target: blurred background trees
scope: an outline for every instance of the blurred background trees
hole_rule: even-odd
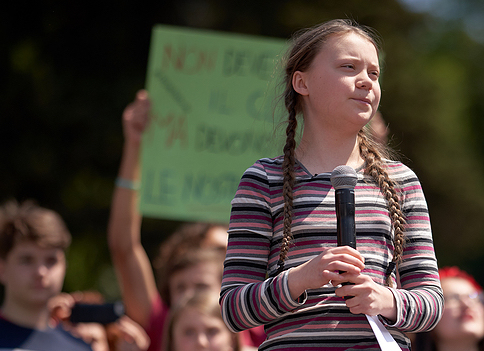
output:
[[[34,198],[43,206],[55,209],[66,219],[74,239],[68,255],[69,264],[65,290],[98,289],[112,299],[119,295],[106,244],[106,223],[122,145],[121,112],[144,85],[152,25],[159,23],[289,39],[295,30],[335,18],[352,18],[377,30],[383,38],[384,63],[382,81],[383,96],[380,110],[390,129],[391,144],[402,156],[402,160],[416,171],[423,185],[429,205],[439,265],[460,265],[484,283],[484,237],[481,224],[484,217],[484,137],[484,88],[480,85],[484,78],[484,6],[479,0],[391,0],[374,2],[325,0],[232,0],[176,0],[145,3],[122,0],[115,2],[70,2],[52,0],[30,4],[29,8],[12,5],[1,12],[1,127],[0,200]],[[156,245],[180,223],[173,221],[146,219],[143,225],[143,240],[152,258],[156,253]]]

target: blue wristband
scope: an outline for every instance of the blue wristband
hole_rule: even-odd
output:
[[[118,187],[132,190],[136,190],[135,191],[140,189],[140,185],[139,181],[134,181],[118,177],[117,179],[116,177],[115,185]]]

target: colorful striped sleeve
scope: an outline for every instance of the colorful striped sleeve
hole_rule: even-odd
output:
[[[277,277],[266,279],[267,266],[272,235],[272,216],[270,202],[271,202],[269,182],[263,165],[258,161],[244,173],[232,203],[231,222],[229,232],[229,240],[224,268],[221,296],[222,313],[226,323],[232,331],[239,331],[270,322],[299,306],[301,303],[292,299],[288,290],[287,277],[287,271]]]
[[[392,325],[402,330],[415,332],[420,331],[431,330],[439,321],[443,311],[443,296],[438,273],[438,267],[434,249],[429,214],[424,194],[420,183],[414,172],[400,163],[389,164],[390,176],[401,184],[402,200],[402,209],[406,218],[405,244],[402,260],[398,266],[400,288],[392,290],[397,302],[397,311],[398,315],[396,323]]]

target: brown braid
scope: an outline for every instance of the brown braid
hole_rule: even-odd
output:
[[[287,256],[292,238],[291,226],[292,222],[293,206],[293,189],[295,181],[294,171],[295,159],[295,150],[296,144],[295,139],[295,135],[297,127],[296,109],[294,103],[296,100],[294,96],[286,96],[286,108],[290,111],[288,119],[288,124],[286,128],[286,143],[284,147],[283,176],[283,188],[284,208],[283,212],[284,216],[283,229],[283,235],[278,266],[279,266],[278,271],[282,271],[284,266],[284,262]],[[295,94],[294,90],[293,93],[288,93],[291,95]]]
[[[358,135],[360,154],[366,163],[365,169],[365,173],[371,176],[378,185],[387,202],[388,209],[394,230],[394,251],[392,261],[396,265],[402,258],[404,244],[405,218],[400,206],[400,200],[396,190],[394,181],[390,178],[382,163],[382,158],[376,144],[369,140],[364,131],[361,129]],[[387,274],[386,285],[391,286],[391,272]]]

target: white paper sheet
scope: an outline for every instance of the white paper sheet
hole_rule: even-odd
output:
[[[377,316],[372,316],[366,315],[367,319],[369,323],[372,328],[375,335],[382,351],[401,351],[401,349],[388,331],[383,325],[380,321]]]

